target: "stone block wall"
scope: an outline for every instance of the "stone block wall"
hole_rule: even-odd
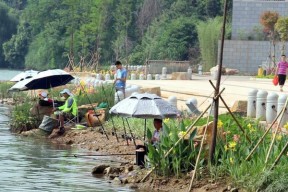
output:
[[[249,33],[252,33],[254,28],[257,27],[261,27],[261,25],[259,21],[260,20],[260,16],[263,12],[268,11],[274,11],[278,12],[280,16],[288,16],[288,0],[233,0],[232,27],[232,39],[239,39],[240,35],[244,35],[248,36]]]
[[[268,66],[270,61],[269,56],[274,53],[272,45],[271,49],[270,53],[270,41],[264,41],[241,40],[241,36],[245,36],[247,37],[251,34],[253,34],[253,30],[256,26],[261,29],[263,28],[260,23],[260,16],[263,12],[268,11],[274,11],[278,12],[280,16],[288,16],[288,0],[233,0],[232,21],[232,40],[225,40],[224,46],[223,61],[223,66],[234,69],[238,69],[241,74],[248,74],[252,75],[257,74],[258,66]],[[275,50],[276,64],[279,61],[281,53],[281,43],[278,42],[276,46]],[[220,43],[219,41],[218,52],[218,57],[219,59]],[[288,47],[286,42],[286,56],[287,54]],[[269,65],[272,66],[273,62]]]
[[[270,46],[268,41],[251,41],[231,40],[225,40],[224,44],[223,57],[223,66],[229,68],[238,69],[241,74],[248,74],[252,75],[257,74],[258,66],[261,65],[267,61],[269,61],[268,57],[269,55],[269,48]],[[275,48],[276,56],[276,64],[280,60],[281,52],[281,43],[277,43]],[[218,45],[218,57],[219,59],[220,47],[220,40]],[[288,43],[286,43],[286,55],[288,55]]]

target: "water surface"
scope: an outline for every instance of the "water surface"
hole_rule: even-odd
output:
[[[0,178],[0,191],[52,191],[64,191],[87,192],[91,191],[96,192],[107,191],[133,191],[125,186],[112,184],[102,178],[96,178],[91,175],[91,169],[100,161],[94,159],[95,157],[86,158],[64,157],[65,156],[80,153],[82,154],[86,152],[65,146],[53,145],[47,140],[43,139],[38,139],[11,134],[9,130],[8,124],[9,119],[6,114],[8,109],[4,106],[0,105]]]

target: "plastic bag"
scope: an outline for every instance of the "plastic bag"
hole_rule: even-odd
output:
[[[39,129],[41,129],[47,132],[51,133],[53,129],[53,128],[57,127],[58,123],[58,120],[50,117],[46,115],[44,115],[43,119],[39,127]]]
[[[275,86],[277,86],[279,82],[278,77],[279,76],[274,76],[273,80],[272,81]]]

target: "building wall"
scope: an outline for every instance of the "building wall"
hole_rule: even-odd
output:
[[[223,57],[223,66],[229,68],[238,69],[241,74],[248,74],[250,75],[257,74],[258,66],[264,64],[269,60],[270,45],[268,41],[252,41],[232,40],[225,40],[224,44]],[[281,50],[282,44],[278,43],[275,48],[276,58],[276,64],[279,60],[281,55]],[[218,57],[219,59],[220,47],[220,41],[218,44]],[[288,47],[288,43],[286,43],[286,55],[288,55],[287,52]],[[267,65],[270,63],[268,61]]]
[[[260,16],[263,12],[268,11],[274,11],[278,12],[280,16],[288,16],[288,0],[233,0],[232,25],[232,40],[225,40],[224,46],[223,61],[223,66],[239,70],[241,74],[247,74],[252,75],[257,74],[258,69],[258,65],[269,66],[269,56],[274,53],[272,46],[270,52],[270,41],[264,41],[241,40],[244,35],[245,39],[253,33],[253,29],[257,27],[261,29],[263,28],[260,23]],[[281,43],[277,43],[275,50],[276,63],[279,61],[281,53]],[[219,42],[218,53],[219,57],[220,46]],[[286,50],[288,49],[288,45],[286,42]],[[272,62],[270,66],[274,65]],[[285,54],[287,55],[287,50]]]
[[[284,0],[233,0],[232,23],[232,39],[238,39],[242,37],[240,36],[249,36],[249,33],[253,33],[253,28],[258,27],[256,26],[261,27],[261,25],[259,21],[260,20],[260,16],[263,12],[268,11],[274,11],[278,12],[280,16],[288,16],[288,0],[282,1]]]

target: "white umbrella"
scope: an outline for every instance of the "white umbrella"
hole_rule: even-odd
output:
[[[175,117],[180,114],[179,110],[174,106],[160,97],[155,94],[143,93],[145,94],[136,94],[125,99],[121,101],[112,107],[109,111],[109,113],[125,117],[129,117],[144,118],[144,119],[151,118],[156,118],[160,119],[167,118],[171,118]]]
[[[39,73],[39,71],[32,70],[28,70],[23,72],[22,72],[13,77],[10,81],[13,82],[18,82],[22,80],[30,78]]]
[[[112,107],[109,111],[110,114],[113,114],[125,117],[132,117],[141,118],[145,119],[144,126],[144,139],[145,141],[146,131],[146,119],[149,118],[163,119],[164,118],[172,118],[176,117],[181,114],[180,113],[180,112],[176,107],[155,94],[151,94],[147,93],[141,94],[138,93],[131,96],[121,101]]]
[[[16,91],[14,90],[22,91],[26,90],[43,89],[47,89],[63,85],[65,85],[74,78],[73,76],[63,70],[59,69],[55,69],[51,70],[48,70],[40,72],[36,75],[31,78],[27,79],[25,79],[17,83],[8,90],[11,91]]]
[[[11,92],[23,91],[27,90],[27,87],[25,85],[32,79],[30,78],[26,79],[24,79],[18,82],[11,87],[8,91]]]

